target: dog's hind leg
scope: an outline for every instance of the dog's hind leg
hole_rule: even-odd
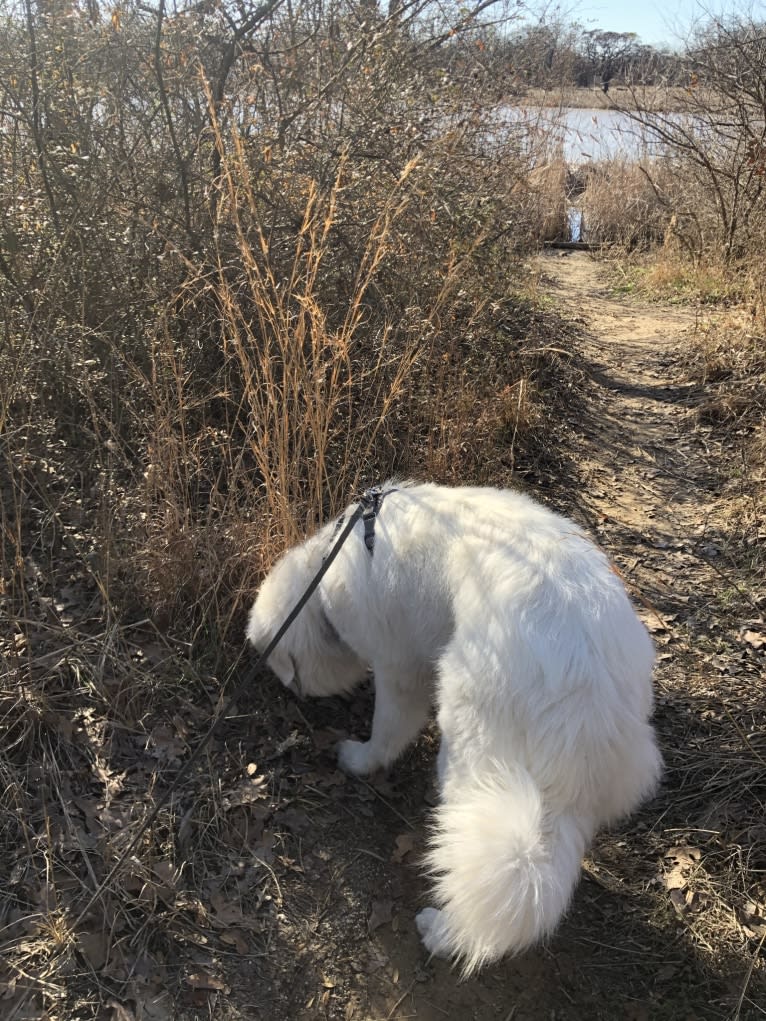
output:
[[[351,740],[341,742],[338,751],[338,761],[341,768],[347,772],[357,775],[366,775],[379,768],[388,766],[415,740],[428,719],[432,693],[432,676],[430,670],[408,674],[404,685],[400,679],[403,675],[398,671],[384,670],[375,674],[375,707],[370,740],[366,742]]]

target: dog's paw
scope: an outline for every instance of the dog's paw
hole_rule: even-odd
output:
[[[435,908],[426,907],[415,916],[415,921],[422,943],[430,954],[439,957],[449,957],[449,951],[445,928],[443,913]]]
[[[369,747],[369,742],[362,742],[354,740],[344,740],[338,744],[338,765],[344,771],[353,775],[360,776],[367,775],[375,768],[375,764],[370,762]]]

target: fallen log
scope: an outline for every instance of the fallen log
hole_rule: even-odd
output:
[[[568,250],[581,250],[586,251],[597,250],[603,247],[599,244],[593,244],[588,242],[574,241],[544,241],[544,248],[550,248]]]

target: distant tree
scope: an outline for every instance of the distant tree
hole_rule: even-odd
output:
[[[623,76],[630,67],[639,64],[641,45],[638,35],[632,32],[627,33],[599,30],[589,30],[584,33],[582,39],[583,52],[589,75],[598,75],[605,84],[617,76]]]
[[[600,30],[586,30],[581,24],[547,16],[537,21],[506,25],[503,32],[486,27],[482,38],[487,57],[506,95],[525,91],[528,87],[552,89],[568,86],[590,86],[597,79],[607,84],[617,77],[634,84],[676,84],[679,79],[679,54],[643,43],[636,33],[624,33]]]
[[[578,27],[556,19],[529,24],[525,24],[506,36],[498,45],[499,55],[506,69],[518,84],[547,88],[571,84],[575,77],[577,57],[576,43]]]

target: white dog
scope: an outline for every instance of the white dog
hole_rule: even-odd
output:
[[[370,741],[342,741],[338,763],[347,771],[361,776],[392,763],[419,734],[435,701],[441,735],[438,769],[441,792],[428,858],[439,908],[421,910],[416,920],[424,944],[433,954],[457,956],[467,973],[509,952],[520,952],[554,929],[567,907],[579,876],[581,859],[596,830],[634,810],[655,788],[662,764],[651,725],[653,646],[608,560],[577,525],[514,491],[387,483],[374,524],[374,547],[359,521],[318,588],[268,661],[283,683],[302,694],[325,695],[350,690],[370,669],[374,672],[375,708]],[[331,524],[285,555],[265,580],[250,614],[247,637],[263,650],[320,567],[339,528]]]

